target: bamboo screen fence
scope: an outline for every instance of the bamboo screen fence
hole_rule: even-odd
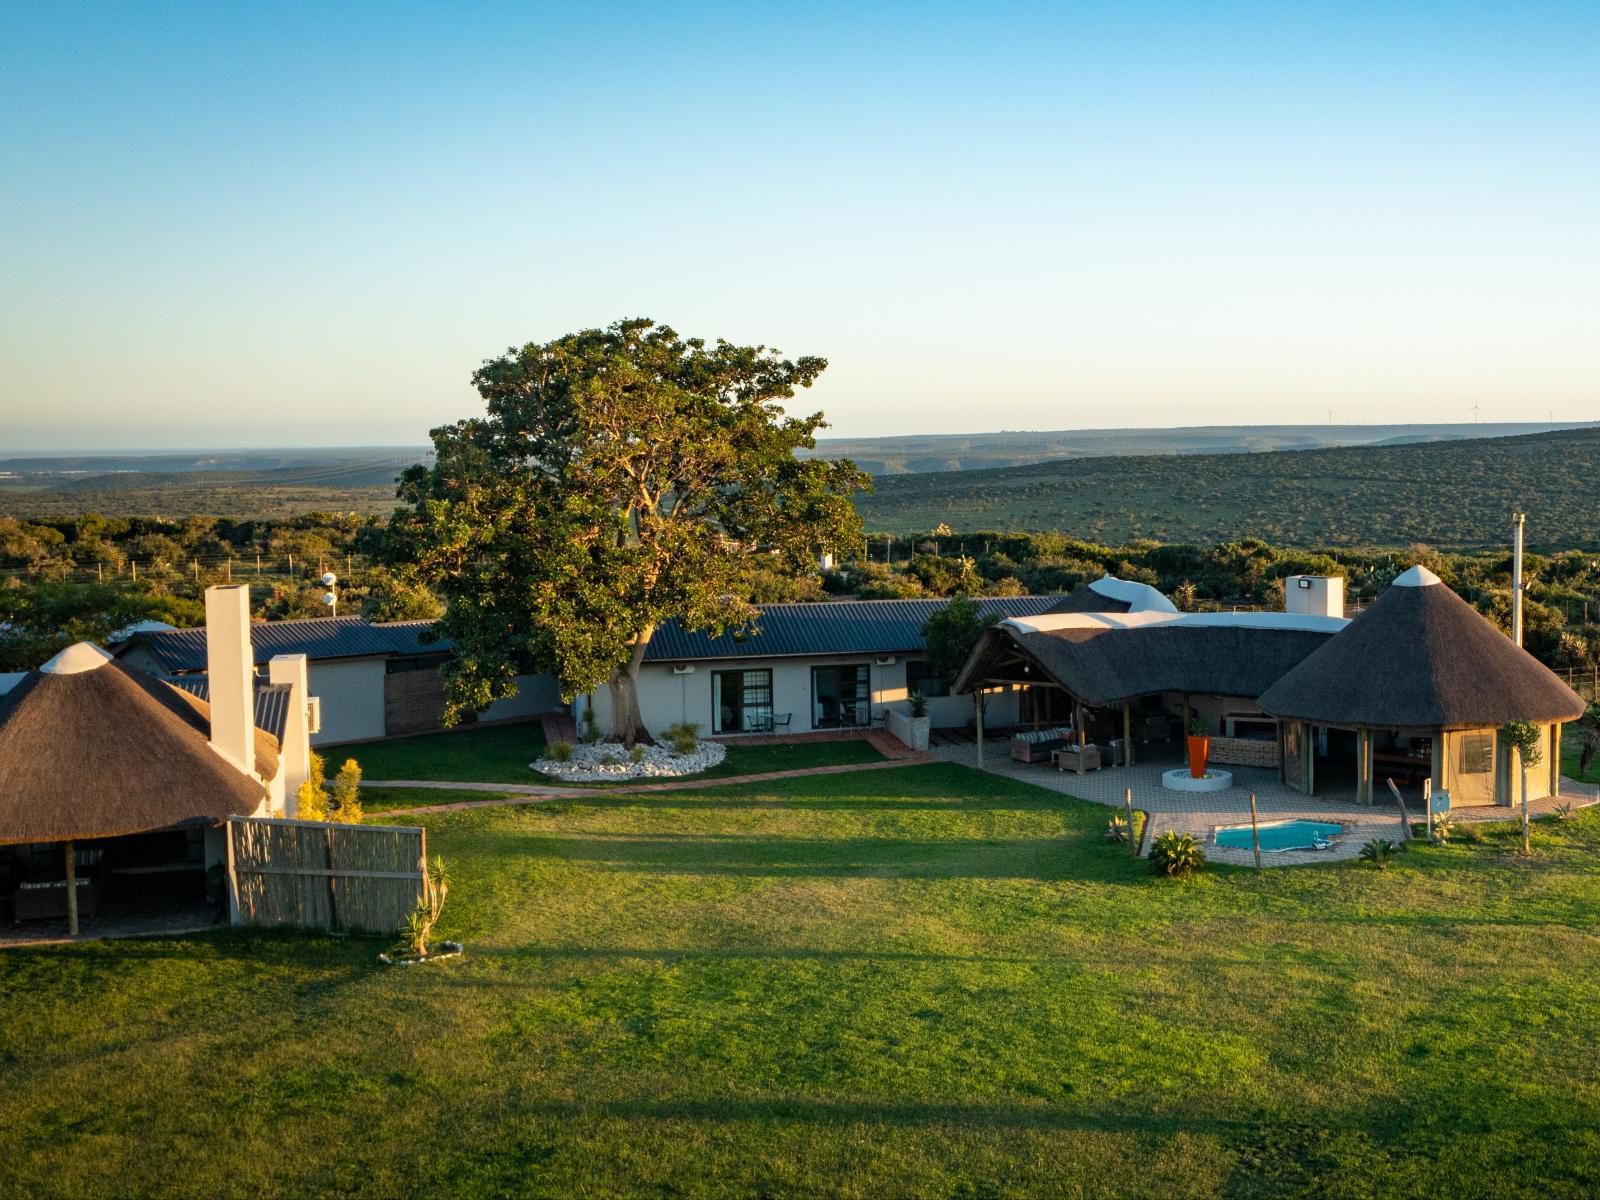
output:
[[[227,828],[231,915],[234,924],[299,927],[329,931],[395,932],[402,927],[422,896],[426,833],[421,827],[356,825],[273,818],[231,818]]]

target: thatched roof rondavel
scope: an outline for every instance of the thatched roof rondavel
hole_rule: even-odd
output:
[[[124,666],[93,644],[79,643],[62,651],[0,698],[0,844],[118,836],[194,824],[206,824],[256,812],[267,791],[261,779],[240,770],[212,748],[208,741],[209,710],[204,702]],[[272,737],[257,731],[257,772],[270,779],[278,769],[278,748]]]
[[[1260,706],[1275,717],[1332,725],[1380,728],[1454,729],[1496,727],[1511,719],[1553,723],[1581,717],[1586,703],[1547,668],[1511,640],[1427,569],[1417,565],[1405,572],[1343,631],[1290,671],[1260,697]]]

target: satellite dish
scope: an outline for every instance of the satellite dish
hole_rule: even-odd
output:
[[[327,572],[320,578],[324,586],[331,588],[338,582],[337,577],[333,572]]]
[[[331,592],[325,592],[322,597],[322,603],[327,606],[333,606],[336,601],[336,596]]]

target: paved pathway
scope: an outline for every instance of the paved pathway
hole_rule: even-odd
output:
[[[908,752],[899,758],[870,762],[838,764],[780,771],[705,778],[692,777],[648,783],[611,786],[571,787],[483,782],[400,780],[364,780],[362,786],[429,790],[478,791],[494,794],[494,799],[467,801],[382,810],[385,815],[395,814],[445,812],[472,808],[535,803],[556,799],[576,799],[693,790],[768,782],[785,779],[889,769],[936,761],[931,755]]]
[[[1124,807],[1126,790],[1132,789],[1134,807],[1149,814],[1141,852],[1147,852],[1150,838],[1172,829],[1190,833],[1203,842],[1209,860],[1253,866],[1253,851],[1215,846],[1217,827],[1248,824],[1251,792],[1256,794],[1259,821],[1303,819],[1342,824],[1344,829],[1333,850],[1264,852],[1263,861],[1271,865],[1296,865],[1357,856],[1363,843],[1378,836],[1399,842],[1403,834],[1399,811],[1390,800],[1366,806],[1336,795],[1307,796],[1282,784],[1275,769],[1229,766],[1236,786],[1214,793],[1179,793],[1161,787],[1160,775],[1180,763],[1167,758],[1127,767],[1108,767],[1082,775],[1058,771],[1046,763],[1025,764],[1010,760],[1008,743],[1000,741],[985,743],[985,771],[1116,808]],[[1597,803],[1596,787],[1563,779],[1563,795],[1533,802],[1529,809],[1534,816],[1547,816],[1567,801],[1580,808]],[[935,745],[932,757],[976,767],[976,744]],[[1456,821],[1501,821],[1515,818],[1516,809],[1492,807],[1457,809]],[[1423,819],[1420,805],[1408,799],[1408,814],[1413,821]]]

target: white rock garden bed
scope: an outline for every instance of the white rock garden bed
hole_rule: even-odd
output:
[[[726,748],[719,742],[701,741],[691,753],[681,754],[666,746],[644,746],[642,756],[635,762],[627,750],[618,745],[602,743],[572,746],[569,761],[562,762],[548,756],[529,764],[534,771],[564,782],[617,782],[638,779],[673,778],[701,773],[721,763],[726,755]]]

